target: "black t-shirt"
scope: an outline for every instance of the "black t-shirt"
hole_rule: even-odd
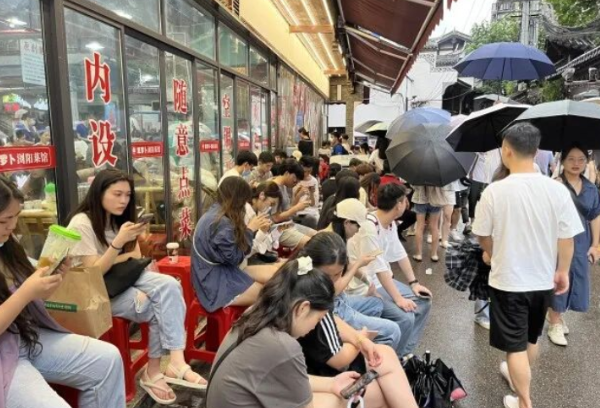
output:
[[[342,372],[327,365],[329,360],[341,351],[343,343],[335,322],[333,313],[329,312],[314,329],[304,337],[298,340],[302,348],[306,363],[308,374],[313,375],[329,377],[336,376]],[[364,359],[360,353],[355,360],[349,366],[347,370],[356,371],[362,374],[366,372],[366,368]]]

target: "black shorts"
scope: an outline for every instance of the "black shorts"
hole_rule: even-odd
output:
[[[455,204],[454,208],[457,209],[466,208],[468,205],[469,189],[464,189],[466,190],[455,192]]]
[[[536,344],[542,333],[546,314],[552,298],[553,290],[522,292],[506,292],[490,287],[490,346],[506,352],[522,352],[527,350],[528,343]]]

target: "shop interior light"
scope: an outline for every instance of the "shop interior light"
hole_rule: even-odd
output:
[[[114,12],[121,17],[126,19],[130,20],[134,17],[132,15],[126,12],[121,10],[118,10]]]
[[[93,51],[98,51],[103,49],[106,48],[99,43],[95,41],[94,41],[85,45],[85,47]]]
[[[10,28],[15,28],[15,27],[27,25],[27,23],[21,20],[16,17],[11,17],[6,20],[9,25]]]
[[[328,0],[323,0],[323,5],[326,11],[326,13],[328,18],[329,24],[333,26],[334,25],[332,15],[329,4]]]

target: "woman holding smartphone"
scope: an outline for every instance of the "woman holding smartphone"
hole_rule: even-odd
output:
[[[206,381],[198,374],[191,370],[184,357],[185,339],[185,327],[184,323],[186,310],[181,287],[177,280],[169,276],[145,270],[133,286],[111,300],[112,314],[137,323],[148,322],[150,327],[149,346],[149,364],[140,379],[140,386],[159,404],[170,404],[176,401],[176,397],[169,384],[175,384],[194,389],[206,389]],[[69,228],[79,232],[83,239],[71,250],[71,255],[85,267],[98,267],[102,273],[108,272],[112,266],[126,261],[131,258],[138,259],[142,257],[137,239],[145,230],[146,224],[136,223],[135,194],[133,181],[127,174],[115,169],[106,169],[97,174],[86,197],[70,218]],[[168,353],[170,360],[164,375],[161,370],[161,357]]]
[[[123,367],[119,352],[114,346],[102,341],[70,333],[53,320],[44,307],[43,299],[48,298],[61,284],[63,275],[70,268],[68,260],[50,277],[48,268],[34,269],[23,248],[13,235],[16,228],[24,197],[13,182],[0,176],[0,373],[3,385],[0,389],[0,408],[32,407],[41,408],[66,408],[70,407],[47,383],[60,383],[79,390],[78,404],[80,408],[126,407]]]

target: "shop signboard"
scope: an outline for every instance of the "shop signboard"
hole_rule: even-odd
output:
[[[22,81],[25,83],[44,86],[46,85],[45,74],[45,66],[43,54],[43,45],[41,40],[27,39],[21,39],[20,44],[21,69]]]
[[[220,150],[219,145],[219,141],[217,140],[201,140],[200,143],[200,152],[206,153],[210,153],[217,152]]]
[[[42,169],[51,169],[56,167],[56,161],[55,150],[54,146],[29,146],[25,147],[0,147],[0,171],[5,172]]]
[[[241,139],[238,142],[238,149],[241,150],[246,150],[250,149],[250,142],[249,140]]]
[[[135,142],[131,144],[132,148],[132,156],[136,159],[141,158],[158,157],[162,157],[163,153],[163,142]]]

